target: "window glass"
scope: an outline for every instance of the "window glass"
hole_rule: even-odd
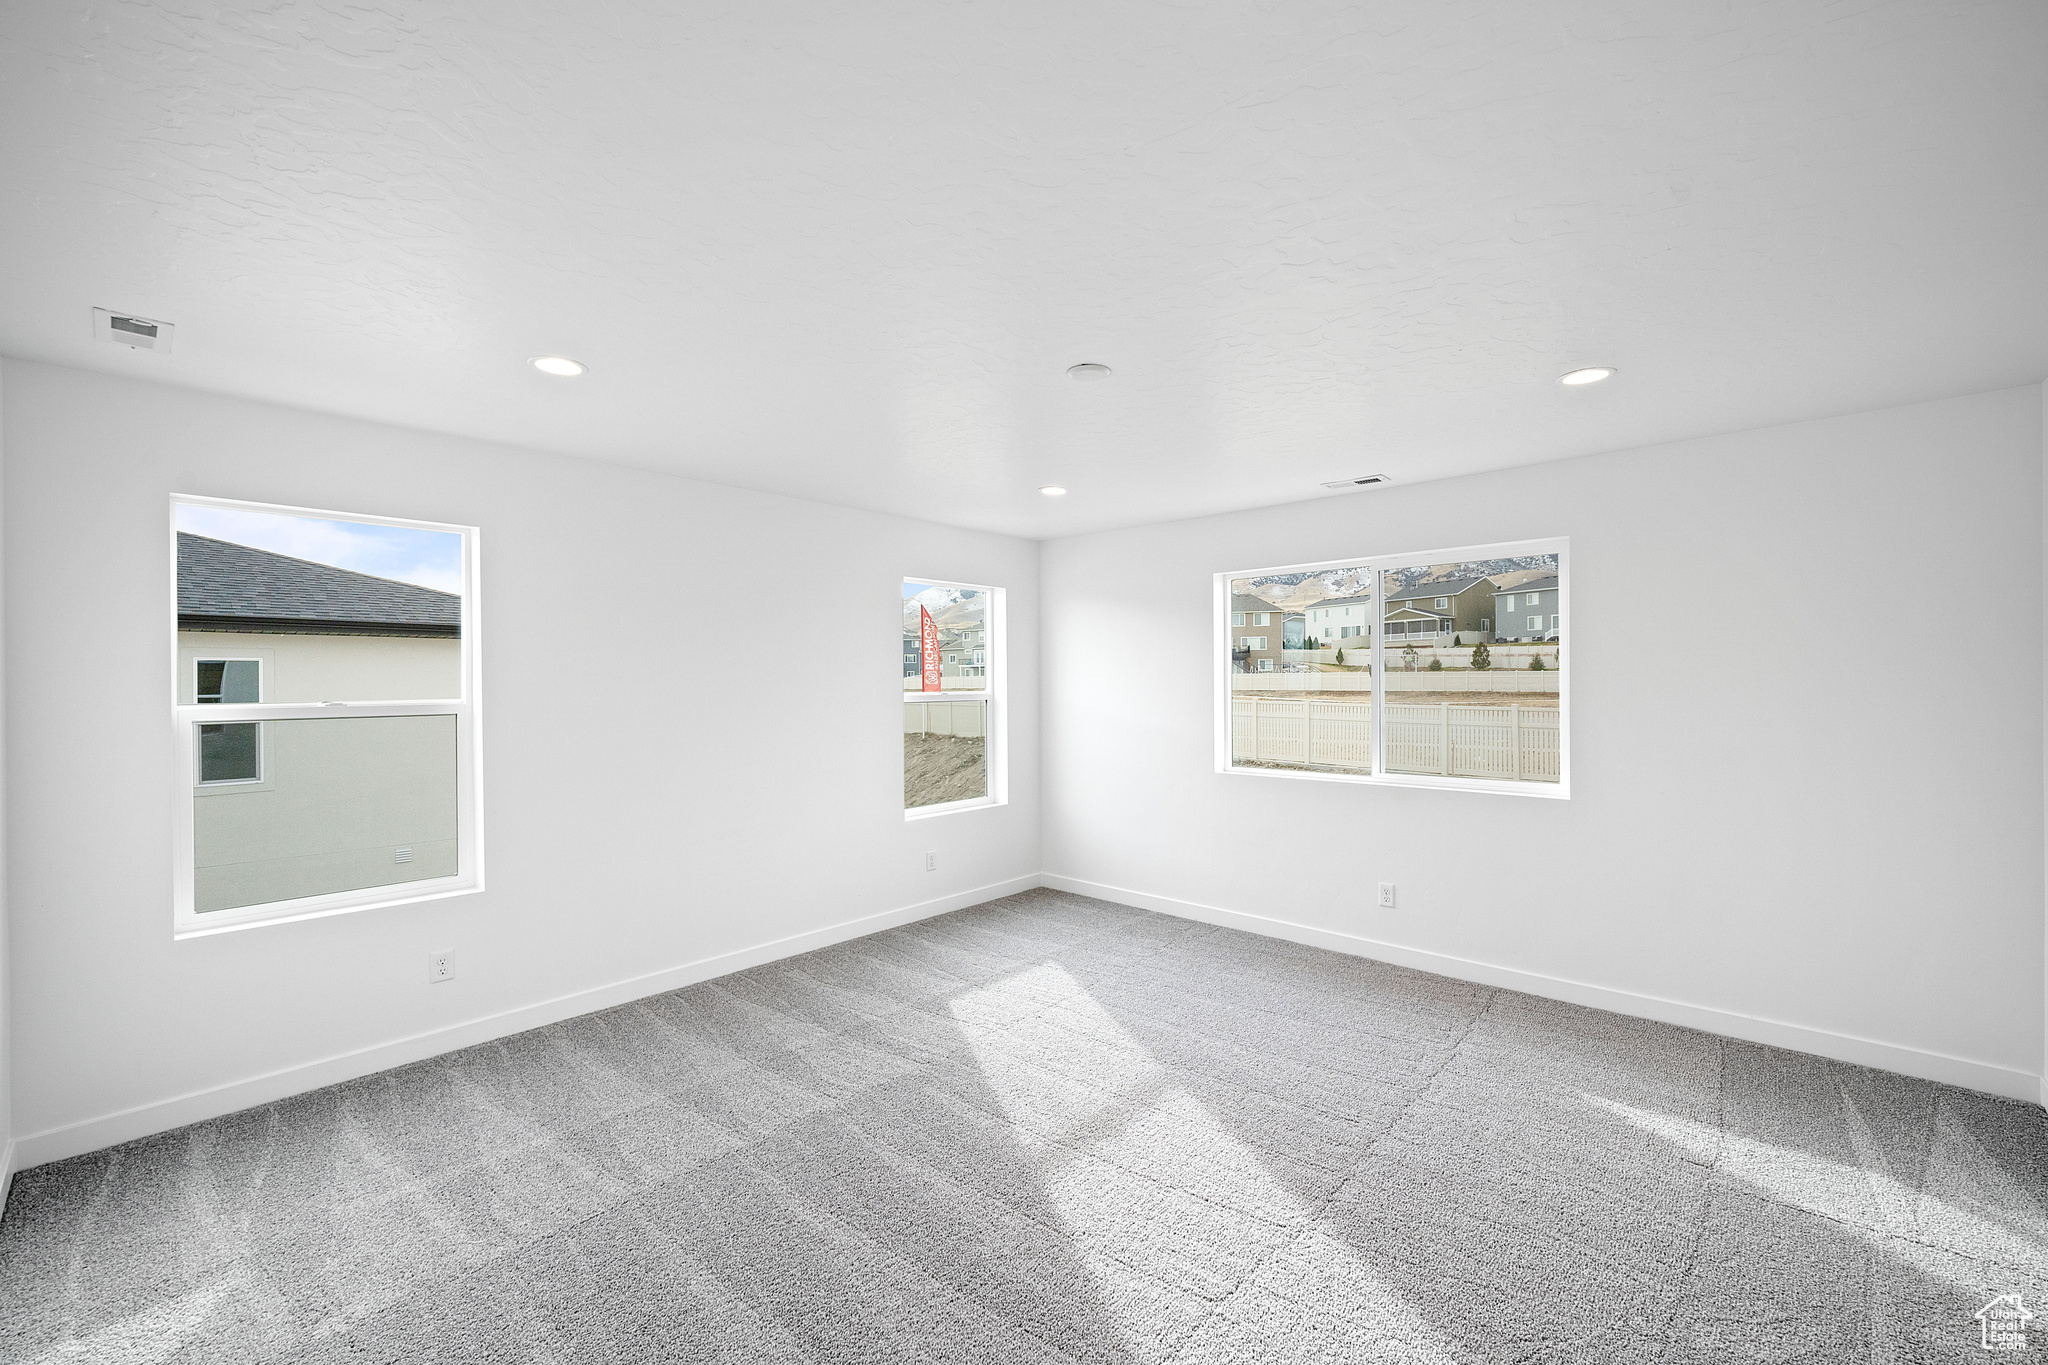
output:
[[[903,675],[904,803],[906,810],[988,801],[996,796],[990,765],[990,739],[993,720],[992,665],[995,655],[990,633],[991,589],[908,580],[903,583]]]
[[[208,505],[182,504],[177,507],[178,629],[182,671],[195,688],[190,703],[257,701],[255,696],[218,691],[209,699],[210,686],[252,685],[260,668],[265,703],[454,699],[461,695],[462,536],[457,533]]]
[[[987,706],[986,700],[953,698],[905,702],[904,711],[904,804],[907,810],[988,797]]]
[[[196,727],[198,752],[197,761],[199,783],[252,782],[261,780],[260,726],[256,724],[201,724]]]
[[[1372,687],[1370,622],[1373,591],[1371,568],[1363,564],[1298,573],[1231,579],[1226,609],[1234,623],[1256,613],[1277,613],[1283,623],[1298,613],[1302,621],[1299,647],[1291,646],[1284,629],[1281,635],[1229,633],[1230,749],[1232,766],[1362,774],[1372,772],[1371,722]]]
[[[456,874],[458,863],[456,716],[450,715],[273,720],[262,723],[269,770],[257,789],[200,793],[194,811],[195,911],[200,914]],[[229,761],[253,766],[257,725],[200,725],[203,767],[210,731],[242,736],[225,742]]]
[[[1559,556],[1546,554],[1389,568],[1384,575],[1388,607],[1384,656],[1383,758],[1387,773],[1549,783],[1561,780],[1559,709],[1562,649],[1539,615],[1502,615],[1495,602],[1533,604],[1559,583]],[[1488,619],[1499,619],[1504,633],[1495,636]]]
[[[250,703],[260,701],[260,661],[244,659],[223,660],[199,659],[196,665],[196,701],[200,703]]]

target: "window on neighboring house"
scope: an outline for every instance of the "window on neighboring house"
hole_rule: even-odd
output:
[[[1258,660],[1258,671],[1264,672],[1274,671],[1274,666],[1273,661],[1269,658]]]
[[[252,723],[234,724],[200,724],[195,727],[197,747],[197,784],[204,785],[261,781],[262,773],[260,725]]]
[[[905,815],[913,818],[1002,803],[1005,798],[1003,718],[1001,712],[1001,590],[983,586],[908,579],[902,582],[905,668],[903,710]],[[978,647],[944,654],[938,644],[941,631]],[[973,662],[946,670],[964,652]]]
[[[1524,595],[1524,603],[1525,607],[1534,607],[1539,605],[1540,597],[1538,593],[1528,593]]]
[[[1231,597],[1321,587],[1328,596],[1361,596],[1383,627],[1378,637],[1349,645],[1342,664],[1314,662],[1302,693],[1276,692],[1242,675],[1269,671],[1272,661],[1227,657],[1221,661],[1216,740],[1218,771],[1564,796],[1569,790],[1566,689],[1561,646],[1541,638],[1480,658],[1472,636],[1453,644],[1452,598],[1418,589],[1456,579],[1512,609],[1517,596],[1502,585],[1543,576],[1558,604],[1563,601],[1567,542],[1556,540],[1481,547],[1450,555],[1396,556],[1217,575],[1217,620],[1228,621]],[[1250,638],[1227,633],[1218,632],[1242,650]],[[1412,608],[1416,601],[1434,601],[1433,615]],[[1542,616],[1531,616],[1530,633],[1541,636]],[[1491,631],[1492,617],[1479,619],[1480,630]]]
[[[260,701],[260,677],[261,661],[257,659],[201,659],[195,661],[195,704],[216,703],[251,703]]]
[[[1242,627],[1247,624],[1246,613],[1242,612],[1237,612],[1232,614],[1232,625],[1235,627]]]
[[[482,860],[477,835],[474,590],[476,553],[474,528],[199,498],[173,498],[177,659],[171,702],[177,745],[173,928],[183,935],[481,890]]]

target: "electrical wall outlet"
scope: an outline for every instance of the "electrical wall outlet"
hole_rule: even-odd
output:
[[[925,871],[934,873],[938,868],[938,860],[939,856],[937,850],[927,851],[925,858]]]
[[[1381,881],[1378,885],[1377,896],[1377,904],[1379,908],[1388,909],[1396,909],[1396,888],[1394,883]]]
[[[439,983],[454,979],[455,974],[452,958],[452,950],[444,950],[429,954],[429,983]]]

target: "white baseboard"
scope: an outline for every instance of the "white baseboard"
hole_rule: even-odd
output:
[[[2048,1078],[2012,1068],[1709,1007],[1684,1003],[1461,958],[1238,911],[1047,873],[1040,880],[1045,886],[1131,906],[1427,971],[1440,975],[1801,1052],[2048,1106]]]
[[[10,1173],[234,1112],[792,956],[1043,885],[1040,878],[1032,874],[810,931],[455,1025],[24,1136],[9,1143],[5,1170]]]

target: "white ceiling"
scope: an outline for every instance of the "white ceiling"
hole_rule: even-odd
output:
[[[2048,369],[2048,10],[2037,0],[1614,4],[1611,0],[1411,0],[1407,3],[655,3],[539,5],[409,0],[173,6],[122,1],[10,5],[0,77],[0,352],[619,461],[947,522],[1040,536],[1320,496],[1319,481],[1377,471],[1407,481],[2035,381]],[[90,341],[95,304],[175,322],[176,353],[157,357]],[[585,360],[585,379],[548,380],[525,363],[548,352]],[[1555,376],[1591,362],[1621,367],[1609,384],[1565,390]],[[1081,360],[1116,368],[1101,384],[1064,377]]]

